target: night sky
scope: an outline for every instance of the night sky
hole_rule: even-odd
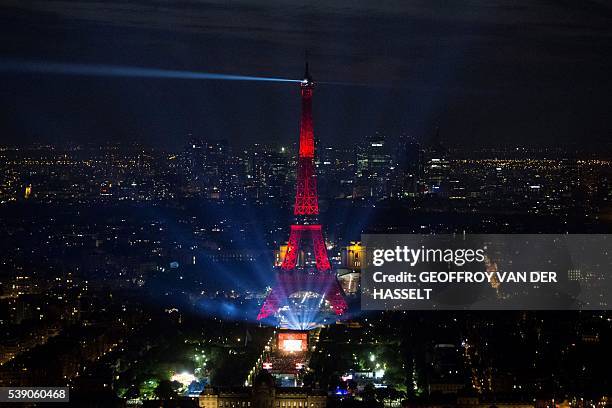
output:
[[[453,145],[562,144],[575,142],[592,147],[612,137],[610,116],[612,92],[612,3],[604,1],[387,1],[234,1],[112,1],[0,0],[0,63],[17,60],[132,66],[299,79],[303,73],[304,50],[308,48],[314,80],[346,82],[350,85],[319,84],[315,96],[315,128],[322,143],[351,143],[379,130],[393,138],[402,133],[427,141],[439,124],[444,141]],[[205,138],[227,138],[237,147],[250,143],[278,141],[286,143],[296,142],[299,123],[299,92],[297,84],[166,79],[109,78],[6,72],[0,72],[0,144],[112,142],[140,142],[151,146],[175,149],[186,143],[188,133]]]

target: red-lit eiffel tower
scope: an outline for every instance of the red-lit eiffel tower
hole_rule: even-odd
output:
[[[295,220],[291,228],[286,253],[278,272],[276,284],[268,295],[258,315],[258,320],[264,319],[275,314],[288,300],[289,295],[300,292],[313,292],[322,296],[330,305],[336,315],[340,315],[344,313],[347,307],[341,288],[331,267],[322,233],[321,225],[318,221],[319,208],[318,203],[317,182],[314,163],[315,147],[312,113],[312,102],[314,83],[309,73],[307,61],[305,75],[301,83],[302,113],[300,131],[296,194],[294,209]],[[298,264],[299,253],[314,254],[314,265],[310,265],[305,261],[303,266]]]

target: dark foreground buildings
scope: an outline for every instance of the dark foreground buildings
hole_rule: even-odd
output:
[[[252,387],[230,388],[222,388],[207,387],[202,393],[199,398],[199,407],[204,408],[235,407],[249,407],[258,408],[279,407],[326,408],[327,398],[326,392],[314,391],[310,389],[299,387],[277,387],[272,376],[264,370],[255,378]]]

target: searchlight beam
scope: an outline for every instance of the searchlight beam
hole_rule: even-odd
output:
[[[60,75],[111,77],[149,78],[172,79],[201,80],[257,81],[272,82],[284,82],[297,83],[302,81],[297,79],[235,75],[189,71],[159,69],[153,68],[137,67],[110,65],[98,65],[32,61],[6,60],[0,60],[0,72],[19,73],[40,73]]]

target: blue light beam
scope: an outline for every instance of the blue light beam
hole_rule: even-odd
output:
[[[0,60],[0,72],[21,73],[41,73],[61,75],[112,77],[150,78],[173,79],[201,80],[257,81],[272,82],[286,82],[295,83],[300,82],[302,80],[282,78],[235,75],[187,71],[158,69],[152,68],[122,66],[110,65],[97,65],[30,61],[8,60],[3,60]]]

